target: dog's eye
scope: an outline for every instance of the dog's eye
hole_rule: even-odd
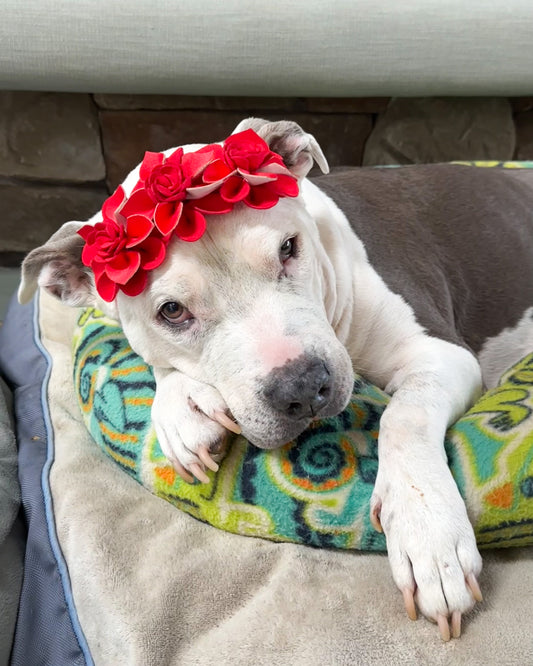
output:
[[[287,260],[296,255],[296,237],[290,237],[284,241],[280,248],[280,261],[284,264]]]
[[[193,320],[192,314],[183,306],[177,302],[165,302],[159,311],[162,317],[168,322],[174,325],[184,325]]]

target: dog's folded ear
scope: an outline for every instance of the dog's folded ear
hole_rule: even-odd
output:
[[[299,179],[305,177],[312,167],[315,160],[323,173],[329,173],[329,167],[326,159],[317,141],[312,135],[307,133],[296,123],[292,121],[276,121],[272,122],[259,118],[249,118],[241,121],[233,133],[241,132],[247,129],[252,129],[268,144],[271,150],[281,155],[288,169]]]
[[[83,266],[81,259],[82,249],[85,241],[76,233],[85,223],[71,221],[66,223],[43,245],[31,251],[23,261],[21,281],[18,292],[19,303],[27,303],[32,297],[38,286],[45,289],[68,305],[74,306],[95,305],[95,291],[91,271]]]

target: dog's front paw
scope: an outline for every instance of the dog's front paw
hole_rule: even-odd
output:
[[[447,477],[432,484],[411,479],[399,481],[379,474],[371,504],[371,515],[374,526],[385,531],[390,565],[395,583],[402,592],[407,613],[411,619],[416,619],[416,605],[426,617],[438,624],[440,635],[444,641],[461,636],[462,615],[473,607],[476,601],[483,600],[477,580],[482,565],[473,530],[466,513],[466,509],[450,473]]]
[[[156,372],[156,390],[151,415],[156,434],[162,451],[183,479],[191,483],[194,477],[205,484],[210,481],[204,469],[218,470],[217,460],[223,456],[228,430],[238,434],[241,428],[227,416],[227,407],[222,397],[215,388],[192,379],[180,372],[173,370]]]

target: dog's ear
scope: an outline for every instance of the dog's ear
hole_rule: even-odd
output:
[[[31,251],[23,261],[21,281],[18,292],[19,303],[25,304],[30,300],[38,286],[45,289],[68,305],[74,306],[95,305],[95,290],[91,271],[82,264],[81,257],[82,249],[85,241],[76,233],[85,223],[71,221],[66,223],[42,246]]]
[[[329,167],[326,159],[315,137],[305,132],[297,123],[290,121],[278,121],[272,122],[259,118],[249,118],[242,121],[233,132],[235,133],[250,129],[254,130],[269,146],[271,150],[281,155],[290,171],[299,179],[305,177],[312,167],[315,160],[323,173],[329,173]]]

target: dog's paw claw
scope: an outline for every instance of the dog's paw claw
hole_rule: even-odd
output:
[[[191,472],[197,480],[203,483],[209,483],[210,479],[202,468],[202,466],[198,463],[191,463],[189,466]]]
[[[451,622],[445,614],[438,614],[436,619],[441,639],[445,642],[449,642],[451,638],[460,638],[461,634],[462,613],[459,611],[453,611],[451,617]]]
[[[175,459],[171,459],[170,461],[173,467],[177,473],[182,479],[188,483],[194,483],[194,478],[185,468],[180,462]]]
[[[241,427],[234,421],[224,412],[219,410],[213,412],[212,418],[225,428],[230,431],[236,434],[241,434]]]
[[[437,623],[441,639],[445,642],[449,641],[451,637],[449,624],[447,616],[439,613],[437,616]]]
[[[194,483],[195,479],[203,483],[207,483],[211,482],[205,471],[204,467],[217,473],[219,466],[211,457],[207,447],[200,447],[196,454],[201,462],[195,462],[189,463],[188,468],[186,467],[174,457],[169,460],[179,476],[188,483]]]
[[[217,472],[220,466],[213,460],[211,456],[208,448],[204,446],[200,446],[197,452],[198,457],[205,466],[212,471]]]
[[[380,519],[381,508],[382,506],[381,500],[373,497],[371,501],[370,521],[374,529],[379,533],[383,533],[383,528]]]
[[[479,602],[483,601],[483,596],[478,582],[476,577],[473,573],[469,573],[466,577],[466,582],[472,594],[475,601]]]
[[[412,620],[417,620],[417,612],[415,603],[413,590],[409,588],[404,588],[402,591],[405,608],[408,616]]]
[[[461,635],[461,629],[462,615],[460,611],[455,611],[452,613],[451,626],[451,634],[453,638],[459,638]]]

